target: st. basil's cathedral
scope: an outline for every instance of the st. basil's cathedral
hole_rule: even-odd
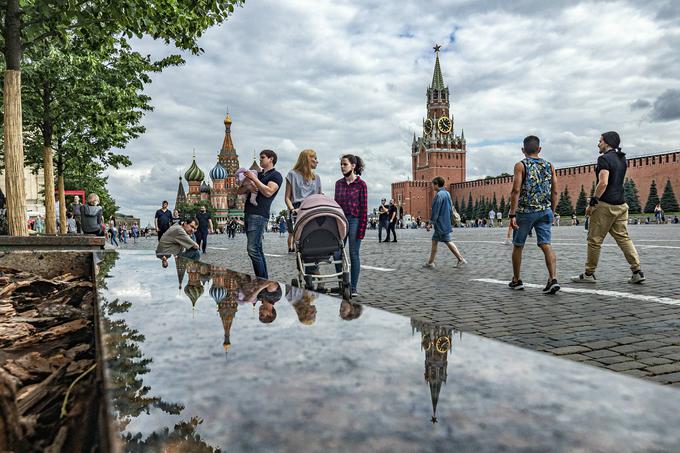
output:
[[[221,229],[231,217],[243,217],[244,197],[237,195],[238,184],[236,178],[236,173],[240,166],[238,157],[231,136],[232,119],[228,113],[224,120],[225,134],[222,146],[218,155],[216,163],[209,173],[211,184],[206,181],[205,174],[196,164],[195,153],[191,165],[184,175],[188,185],[188,192],[184,191],[184,185],[180,175],[175,207],[180,203],[194,204],[202,201],[208,201],[215,210],[214,219]]]

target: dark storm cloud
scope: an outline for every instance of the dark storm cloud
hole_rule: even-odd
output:
[[[631,103],[630,105],[630,109],[634,111],[635,110],[645,109],[651,106],[650,102],[644,99],[638,99]]]
[[[669,89],[662,93],[654,102],[650,117],[652,121],[661,122],[670,121],[680,119],[680,89]]]

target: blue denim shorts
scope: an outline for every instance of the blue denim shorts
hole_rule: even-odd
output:
[[[451,242],[451,233],[439,233],[435,227],[434,232],[432,237],[432,241],[439,242]]]
[[[553,214],[551,208],[546,210],[532,213],[516,213],[516,221],[519,228],[513,231],[513,244],[519,246],[523,246],[531,229],[535,230],[538,245],[547,244],[551,244],[551,228],[553,220]]]

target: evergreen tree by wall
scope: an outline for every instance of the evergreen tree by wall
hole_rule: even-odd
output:
[[[582,184],[581,187],[575,208],[575,213],[580,216],[585,215],[585,211],[587,207],[588,203],[586,193]]]
[[[467,218],[467,208],[465,203],[465,199],[463,197],[461,204],[459,212],[462,218],[463,217]]]
[[[595,181],[593,181],[592,184],[590,192],[589,197],[593,197],[595,193]]]
[[[501,211],[504,215],[506,211],[506,203],[503,195],[501,198],[501,201],[499,207],[500,213]]]
[[[469,220],[474,218],[474,208],[471,191],[470,193],[469,191],[468,203],[466,212],[466,216]]]
[[[454,207],[457,212],[460,212],[460,208],[458,200],[458,198],[455,199]]]
[[[680,211],[677,200],[674,193],[670,179],[667,179],[663,194],[660,201],[662,209],[667,212],[676,212]]]
[[[560,195],[559,201],[556,209],[557,213],[561,216],[571,216],[573,213],[573,207],[570,195],[568,191],[568,187],[565,187],[565,189]]]
[[[654,209],[656,205],[660,202],[655,181],[656,180],[652,180],[650,187],[648,199],[644,209],[644,213],[654,213]]]
[[[479,208],[480,204],[479,199],[477,199],[474,204],[474,207],[472,213],[472,218],[477,219],[479,216]]]
[[[492,204],[492,208],[496,213],[498,210],[498,206],[497,201],[496,194],[494,191],[493,196]]]
[[[624,185],[624,198],[629,207],[629,213],[633,214],[637,214],[641,213],[641,205],[639,197],[639,192],[633,179],[626,178]]]

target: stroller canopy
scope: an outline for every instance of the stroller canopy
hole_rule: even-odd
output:
[[[308,196],[301,204],[298,213],[297,220],[294,227],[294,237],[295,241],[299,241],[305,226],[315,219],[322,217],[332,217],[337,223],[339,235],[339,239],[343,240],[347,234],[348,224],[342,208],[333,200],[321,194]]]

